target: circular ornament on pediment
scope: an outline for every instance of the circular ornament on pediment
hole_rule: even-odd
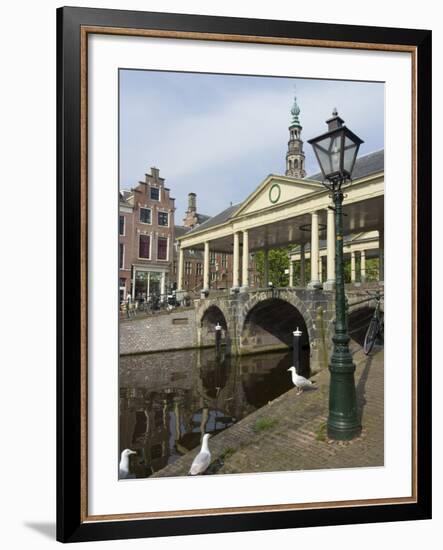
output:
[[[273,184],[270,189],[269,192],[269,198],[270,202],[274,204],[278,202],[280,198],[281,194],[281,189],[279,185],[280,184]]]

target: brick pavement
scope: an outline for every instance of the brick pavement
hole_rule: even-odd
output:
[[[356,374],[357,401],[362,420],[363,430],[361,436],[350,442],[333,442],[327,440],[325,426],[327,415],[329,383],[329,370],[323,370],[315,375],[316,387],[297,396],[294,388],[211,439],[209,443],[213,461],[210,468],[212,474],[323,469],[328,468],[382,466],[384,462],[384,370],[383,349],[376,350],[367,358],[355,343],[353,350]],[[194,449],[161,471],[156,472],[153,477],[175,476],[186,475],[198,449]]]

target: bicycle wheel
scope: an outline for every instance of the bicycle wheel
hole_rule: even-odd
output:
[[[379,320],[373,317],[370,322],[370,323],[366,332],[363,349],[365,354],[368,355],[371,351],[374,345],[379,329]]]

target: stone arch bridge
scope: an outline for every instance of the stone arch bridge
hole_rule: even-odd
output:
[[[206,298],[195,300],[195,309],[197,336],[197,346],[202,347],[215,345],[215,327],[218,322],[222,327],[227,352],[233,355],[238,355],[292,348],[292,333],[297,327],[302,331],[301,344],[302,361],[314,369],[326,367],[331,349],[335,315],[335,291],[313,290],[302,288],[286,288],[259,289],[252,291],[233,294],[211,292]],[[359,311],[370,315],[375,302],[363,302],[369,297],[365,287],[354,287],[346,289],[349,319],[358,318]],[[371,286],[371,294],[380,288]]]

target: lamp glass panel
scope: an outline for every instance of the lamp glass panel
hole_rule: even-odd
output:
[[[357,153],[360,146],[357,144],[348,137],[345,138],[343,169],[350,174],[352,174],[356,158]]]
[[[341,134],[332,138],[330,148],[330,154],[331,172],[341,172],[340,162],[341,152]]]
[[[326,176],[332,172],[331,168],[330,157],[329,153],[322,148],[318,147],[316,147],[316,151],[318,156],[318,159],[325,177]]]

